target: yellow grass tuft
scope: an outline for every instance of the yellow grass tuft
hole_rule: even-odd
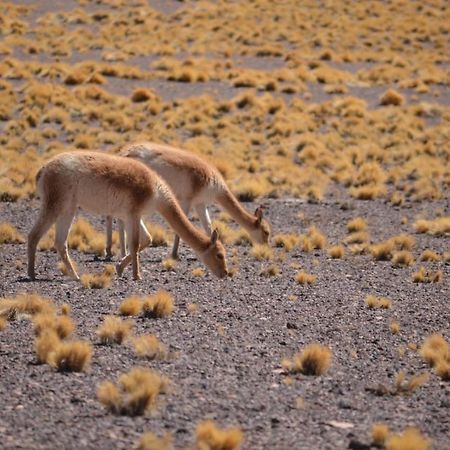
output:
[[[438,236],[441,236],[450,233],[450,217],[439,217],[434,220],[427,220],[421,219],[417,220],[414,224],[414,228],[417,233],[426,233]]]
[[[136,296],[132,296],[127,298],[123,301],[119,307],[119,313],[124,316],[136,316],[140,314],[142,309],[142,299]]]
[[[139,357],[144,358],[151,360],[156,359],[162,359],[167,355],[167,351],[166,346],[159,341],[156,336],[152,335],[145,335],[133,338],[132,342],[134,347],[135,352]]]
[[[266,244],[255,244],[252,248],[250,253],[252,257],[259,261],[264,261],[272,260],[273,258],[273,250]]]
[[[394,253],[391,260],[393,265],[396,266],[409,266],[413,264],[414,262],[414,258],[411,252],[404,250]]]
[[[161,438],[157,436],[151,432],[147,432],[142,435],[136,450],[172,450],[172,437],[168,432]]]
[[[327,240],[325,235],[321,232],[315,226],[311,226],[308,230],[306,235],[311,244],[314,250],[315,249],[321,249],[325,247]]]
[[[43,331],[48,330],[53,330],[61,340],[71,335],[75,329],[75,325],[70,317],[66,315],[58,316],[53,315],[55,314],[42,313],[34,316],[33,321],[35,334],[39,336]]]
[[[165,290],[162,289],[144,299],[142,306],[142,310],[145,317],[158,318],[162,318],[171,315],[174,309],[174,302],[173,298],[171,294]]]
[[[369,251],[375,260],[389,260],[392,258],[392,254],[394,250],[394,243],[392,240],[388,240],[383,242],[369,246]]]
[[[109,287],[112,281],[113,276],[115,272],[115,269],[113,265],[106,265],[104,269],[101,273],[97,274],[85,274],[81,275],[80,280],[83,286],[87,288],[94,289],[101,289]]]
[[[68,371],[73,372],[80,372],[84,370],[89,363],[92,357],[92,347],[90,343],[83,341],[74,341],[72,342],[61,342],[56,346],[55,350],[50,353],[47,362],[59,371],[66,372]]]
[[[278,276],[280,272],[280,270],[278,266],[274,264],[273,264],[269,266],[260,271],[260,276],[267,277],[271,277]]]
[[[394,321],[392,321],[389,327],[392,334],[398,334],[400,331],[400,324],[398,322]]]
[[[336,245],[334,246],[333,246],[328,249],[328,254],[330,257],[334,259],[339,259],[344,257],[345,251],[344,247],[341,245]]]
[[[169,238],[166,230],[161,226],[157,224],[146,222],[146,226],[148,230],[152,237],[152,241],[151,246],[154,247],[167,247],[169,243]]]
[[[172,258],[167,258],[169,259],[164,259],[162,262],[162,264],[165,270],[170,271],[175,271],[177,266],[177,262],[176,260]]]
[[[68,316],[70,314],[71,310],[71,308],[69,304],[65,303],[64,302],[61,306],[61,314],[64,315]]]
[[[22,243],[26,241],[24,238],[12,224],[3,222],[5,223],[0,223],[0,244]]]
[[[358,217],[349,221],[346,226],[349,233],[350,232],[351,233],[364,231],[366,230],[368,225],[366,220],[360,217]]]
[[[436,262],[441,260],[441,257],[437,253],[432,250],[428,249],[425,249],[421,255],[420,258],[421,261],[425,261]]]
[[[382,297],[377,297],[373,295],[368,295],[366,298],[365,302],[367,306],[371,309],[375,309],[378,308],[383,309],[387,309],[391,308],[392,304],[392,300]]]
[[[387,439],[389,433],[389,429],[387,425],[381,423],[377,423],[373,425],[371,432],[371,437],[373,444],[380,447],[384,446],[385,443]]]
[[[406,429],[403,433],[395,434],[388,438],[386,445],[386,450],[426,450],[430,448],[431,444],[431,440],[423,436],[420,431],[415,428],[411,427]]]
[[[136,367],[132,369],[127,373],[121,375],[119,379],[120,388],[110,381],[105,381],[99,384],[97,388],[97,396],[100,401],[112,414],[133,416],[142,415],[154,406],[159,395],[166,392],[169,381],[164,377],[149,369]]]
[[[305,375],[316,375],[314,376],[323,375],[331,366],[332,355],[331,350],[327,347],[317,344],[311,344],[307,346],[300,352],[295,355],[292,361],[288,360],[285,360],[283,365],[288,372],[297,373],[301,373]]]
[[[133,322],[129,320],[124,321],[121,318],[109,315],[105,317],[102,325],[98,328],[96,332],[100,339],[100,342],[105,345],[116,344],[121,344],[127,337],[130,333],[133,326]]]
[[[136,103],[141,102],[145,102],[151,99],[154,99],[156,96],[155,92],[150,89],[144,88],[138,88],[133,91],[133,92],[131,96],[131,100]]]
[[[243,432],[238,428],[234,428],[222,429],[218,428],[214,421],[210,420],[206,420],[198,424],[196,428],[196,446],[197,450],[234,450],[239,448],[243,441],[244,437]]]
[[[428,364],[436,369],[440,366],[442,372],[445,372],[445,368],[450,364],[450,346],[443,336],[438,334],[433,334],[425,339],[423,344],[420,349],[420,355]]]
[[[381,97],[380,100],[380,104],[384,106],[389,105],[399,106],[403,104],[404,102],[404,98],[401,94],[396,91],[392,89],[390,89],[384,93]]]
[[[298,245],[300,240],[300,236],[296,234],[292,233],[288,234],[279,234],[275,236],[274,237],[273,241],[275,246],[278,247],[282,248],[289,252],[296,246]]]
[[[309,274],[303,271],[299,271],[295,276],[295,281],[300,284],[304,285],[305,284],[313,284],[316,282],[317,276],[312,274]]]
[[[431,283],[438,282],[442,281],[443,277],[443,272],[439,270],[440,271],[433,272],[430,270],[425,269],[424,267],[420,267],[418,271],[412,274],[412,278],[414,283]]]
[[[200,267],[199,267],[192,269],[192,275],[195,277],[200,277],[198,278],[204,277],[206,272],[204,268]]]
[[[393,236],[391,239],[392,242],[397,249],[402,250],[410,250],[414,248],[416,244],[416,239],[413,237],[406,234],[399,234],[401,235]]]
[[[60,343],[60,339],[57,334],[53,329],[45,329],[35,340],[34,346],[37,358],[38,363],[44,364],[45,363],[49,363],[49,357],[52,352],[54,352]]]
[[[31,293],[20,293],[16,297],[3,299],[0,303],[0,317],[6,318],[8,320],[14,320],[19,315],[33,316],[37,314],[53,314],[55,310],[53,303],[49,300],[41,297],[37,294]]]

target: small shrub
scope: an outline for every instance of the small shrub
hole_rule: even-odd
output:
[[[107,265],[103,271],[99,274],[85,274],[81,275],[80,280],[83,286],[87,288],[94,289],[101,289],[109,287],[112,281],[113,276],[115,272],[115,269],[113,265]]]
[[[399,106],[403,104],[404,102],[404,98],[401,94],[396,91],[392,89],[390,89],[384,93],[381,97],[380,100],[380,104],[384,106],[388,105]]]
[[[54,352],[60,343],[60,340],[56,332],[52,329],[45,329],[35,340],[34,346],[37,358],[38,363],[44,364],[49,362],[49,358],[50,354]]]
[[[295,276],[295,281],[300,284],[304,285],[305,284],[313,284],[316,282],[317,276],[312,274],[309,274],[303,271],[299,271]]]
[[[205,269],[201,267],[197,267],[199,268],[194,268],[192,271],[192,275],[195,277],[200,277],[200,278],[205,276]]]
[[[292,361],[284,361],[284,366],[288,372],[297,373],[299,372],[305,375],[316,375],[314,376],[323,375],[328,370],[331,365],[332,355],[331,350],[327,347],[317,344],[312,344],[307,346],[300,352],[295,355]]]
[[[19,315],[23,314],[27,316],[33,316],[37,314],[53,314],[55,310],[53,303],[49,300],[41,297],[37,294],[31,293],[21,293],[15,297],[3,299],[0,303],[0,317],[6,318],[8,320],[14,320]]]
[[[152,237],[151,247],[167,247],[169,242],[167,231],[161,226],[157,224],[146,222],[146,226],[149,232]]]
[[[241,430],[237,428],[220,429],[213,421],[207,420],[198,424],[196,430],[196,444],[197,450],[234,450],[239,448],[243,441],[244,436]]]
[[[138,88],[133,91],[131,98],[132,102],[143,102],[147,101],[156,97],[156,95],[152,90],[144,88]]]
[[[162,318],[171,315],[174,309],[174,302],[173,298],[170,293],[164,290],[158,290],[155,294],[148,297],[144,299],[142,306],[142,310],[145,317],[158,318]]]
[[[328,254],[331,258],[335,259],[339,259],[344,257],[345,251],[344,247],[340,245],[336,245],[331,247],[328,249]]]
[[[39,336],[44,330],[48,330],[50,329],[54,331],[61,340],[71,335],[75,329],[75,326],[71,318],[65,315],[60,316],[56,316],[52,314],[41,313],[34,316],[33,321],[35,333]]]
[[[406,429],[403,433],[395,434],[388,438],[386,445],[386,450],[425,450],[429,449],[431,445],[431,441],[425,437],[415,428],[411,427]]]
[[[313,226],[308,229],[308,230],[306,235],[313,247],[313,249],[321,249],[325,247],[327,239],[326,238],[324,234],[314,226]]]
[[[157,397],[161,394],[166,392],[168,384],[168,379],[149,369],[136,367],[132,369],[127,373],[121,375],[119,382],[120,388],[110,381],[105,381],[99,384],[97,388],[97,396],[99,400],[112,414],[134,416],[142,415],[156,404]]]
[[[420,261],[436,262],[441,260],[441,257],[435,252],[429,249],[425,249],[427,250],[424,250],[420,257]]]
[[[413,237],[406,234],[399,234],[401,235],[393,236],[391,240],[396,248],[400,250],[410,250],[414,248],[416,244],[416,239]]]
[[[390,330],[392,334],[398,334],[400,331],[400,326],[398,322],[392,321],[390,324]]]
[[[136,450],[172,450],[172,438],[170,434],[166,433],[164,437],[160,438],[151,432],[147,432],[142,435]]]
[[[0,244],[22,243],[26,241],[24,238],[12,224],[6,223],[0,223]]]
[[[260,271],[260,276],[267,277],[267,278],[277,276],[279,275],[280,271],[279,267],[276,265],[273,264],[264,269]]]
[[[413,264],[414,262],[414,258],[411,252],[404,250],[394,253],[391,260],[393,265],[396,266],[409,266]]]
[[[268,245],[264,244],[255,244],[252,248],[251,252],[250,253],[252,257],[259,261],[265,261],[272,260],[273,258],[273,251]]]
[[[392,300],[382,297],[377,297],[373,295],[368,295],[366,298],[365,302],[368,307],[372,309],[380,308],[381,309],[387,309],[391,308],[392,304]]]
[[[55,350],[49,354],[49,359],[47,362],[58,370],[64,372],[68,371],[73,372],[80,372],[84,370],[89,363],[92,357],[92,347],[90,343],[83,341],[75,341],[71,342],[61,342],[57,345]]]
[[[162,262],[162,264],[165,270],[170,271],[175,271],[177,266],[177,262],[176,260],[172,258],[167,258],[169,259],[164,259]]]
[[[392,240],[388,240],[377,244],[376,244],[369,246],[369,251],[375,260],[385,260],[387,261],[391,259],[394,248],[394,244]]]
[[[129,320],[125,321],[118,317],[112,316],[106,316],[103,323],[96,332],[100,339],[100,342],[105,345],[116,344],[122,344],[122,343],[130,333],[133,326],[133,322]]]
[[[357,217],[348,222],[346,226],[348,231],[351,233],[359,232],[364,231],[366,230],[368,225],[366,220],[360,217]]]
[[[279,234],[275,236],[273,240],[276,247],[284,248],[286,251],[290,252],[294,247],[298,245],[300,238],[297,234]]]
[[[437,367],[440,363],[444,363],[443,366],[450,364],[450,346],[442,335],[437,334],[433,334],[425,339],[423,344],[420,349],[420,354],[423,359],[432,367]]]
[[[441,271],[434,272],[434,273],[430,270],[425,269],[424,267],[420,267],[418,271],[412,274],[412,278],[414,283],[431,283],[438,282],[442,281],[443,276],[443,272]]]
[[[387,439],[389,433],[389,429],[387,425],[381,423],[377,423],[373,425],[371,432],[371,436],[373,444],[380,447],[384,446],[385,443]]]
[[[156,336],[152,335],[145,335],[136,337],[132,340],[135,352],[139,357],[144,358],[151,360],[156,359],[160,359],[164,358],[167,354],[167,350],[165,346],[158,340]]]
[[[138,297],[134,296],[132,296],[127,298],[123,301],[119,307],[119,313],[124,316],[136,316],[140,314],[142,309],[142,299]]]

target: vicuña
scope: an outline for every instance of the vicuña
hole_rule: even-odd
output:
[[[215,275],[221,278],[227,276],[226,254],[223,246],[218,239],[218,234],[215,229],[209,237],[192,225],[183,212],[167,184],[154,172],[138,161],[128,158],[95,152],[83,151],[62,153],[48,161],[39,171],[36,178],[38,193],[41,199],[41,208],[38,219],[28,236],[28,274],[31,279],[35,279],[35,256],[38,242],[51,226],[56,223],[55,247],[69,273],[74,279],[79,279],[67,252],[67,237],[78,206],[94,214],[117,217],[123,221],[127,233],[130,252],[116,265],[119,277],[131,259],[134,279],[140,279],[138,251],[151,242],[150,238],[142,225],[141,216],[150,214],[155,210],[160,213],[179,236],[192,247],[199,257]],[[141,231],[144,237],[139,239]]]
[[[209,163],[200,157],[187,151],[165,145],[148,142],[128,144],[120,151],[122,156],[138,160],[159,174],[169,185],[179,202],[185,214],[188,215],[191,208],[194,207],[206,232],[211,234],[211,222],[207,205],[213,203],[218,203],[243,227],[247,230],[252,240],[260,244],[269,242],[271,229],[269,224],[263,217],[263,207],[258,207],[253,215],[245,210],[230,190],[219,171]],[[107,255],[111,256],[112,228],[112,220],[110,216],[107,220]],[[179,236],[176,234],[173,246],[172,253],[173,258],[178,258]],[[123,231],[123,227],[121,227],[120,237],[122,257],[125,253]]]

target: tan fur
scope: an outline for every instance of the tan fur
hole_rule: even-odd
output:
[[[157,210],[183,239],[194,249],[200,258],[217,276],[222,277],[227,274],[224,248],[217,240],[217,235],[213,234],[210,238],[195,228],[185,216],[165,182],[155,173],[139,162],[129,158],[101,153],[84,151],[63,153],[53,158],[42,167],[37,176],[38,192],[42,201],[40,215],[28,238],[28,276],[35,279],[35,256],[37,244],[45,232],[56,222],[56,231],[55,246],[70,275],[75,278],[79,278],[70,260],[67,250],[67,236],[78,206],[92,213],[117,217],[124,221],[129,239],[130,255],[124,257],[116,268],[120,276],[128,262],[132,261],[134,279],[140,279],[138,252],[143,245],[148,245],[149,239],[145,234],[147,232],[140,218]],[[140,233],[144,233],[144,241],[140,238]]]
[[[270,238],[270,226],[263,216],[262,208],[258,208],[253,215],[247,212],[231,192],[219,171],[208,162],[196,155],[183,150],[165,145],[148,142],[143,142],[126,145],[121,151],[121,155],[141,161],[160,175],[169,185],[187,215],[191,207],[195,207],[204,228],[207,232],[211,232],[211,223],[206,206],[211,203],[218,203],[243,227],[248,231],[252,239],[258,243],[268,243]],[[177,257],[178,249],[178,241],[176,237],[172,253],[172,257]]]

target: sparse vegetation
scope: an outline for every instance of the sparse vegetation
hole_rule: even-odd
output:
[[[295,276],[295,281],[300,284],[304,285],[305,284],[313,284],[316,282],[317,276],[312,274],[309,274],[303,271],[299,271]]]
[[[170,293],[164,290],[159,290],[154,294],[147,297],[143,300],[142,307],[142,311],[145,317],[158,318],[162,318],[171,315],[174,309],[174,302],[173,298]]]
[[[25,242],[24,238],[12,224],[2,222],[4,223],[0,223],[0,245],[2,244],[21,243]]]
[[[80,279],[83,286],[87,288],[94,289],[102,289],[107,288],[110,286],[113,277],[115,273],[115,268],[111,265],[106,265],[104,269],[101,273],[97,274],[85,274],[81,275]]]
[[[389,299],[384,297],[377,297],[373,295],[368,295],[365,300],[366,305],[371,309],[376,309],[378,308],[383,309],[387,309],[391,308],[393,302]]]
[[[147,432],[142,435],[136,450],[172,450],[172,437],[168,432],[161,438],[157,436],[151,432]]]
[[[283,367],[287,372],[296,373],[301,373],[305,375],[312,375],[317,376],[322,375],[331,367],[332,354],[330,348],[317,344],[312,344],[307,346],[300,352],[294,356],[293,360],[287,360],[283,361]]]
[[[46,362],[57,369],[58,371],[65,372],[81,372],[87,367],[92,357],[92,347],[90,343],[83,341],[74,341],[72,342],[59,342],[56,346],[54,350],[49,352]]]
[[[135,352],[139,357],[151,360],[154,359],[160,359],[164,358],[167,354],[167,350],[165,346],[158,340],[156,336],[152,335],[145,335],[133,338],[132,342],[134,347]]]
[[[406,429],[403,433],[395,434],[391,435],[388,439],[386,443],[386,450],[425,450],[429,449],[431,444],[431,440],[425,437],[415,428],[411,427]]]
[[[243,441],[244,437],[243,433],[238,427],[222,429],[218,428],[214,421],[206,420],[198,424],[196,428],[196,450],[234,450],[239,448]]]
[[[140,314],[142,309],[142,299],[136,296],[132,296],[127,298],[123,301],[119,307],[119,313],[124,316],[136,316]]]

